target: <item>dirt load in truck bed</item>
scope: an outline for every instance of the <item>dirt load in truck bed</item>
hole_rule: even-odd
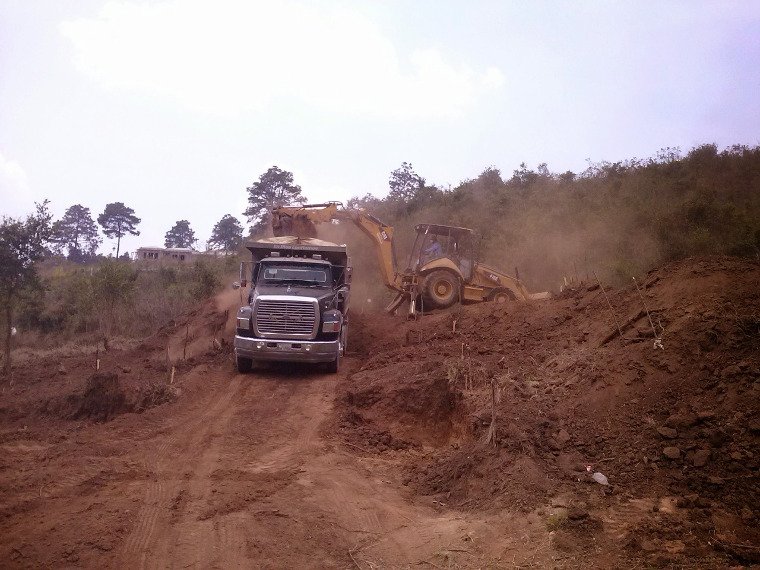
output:
[[[96,372],[94,349],[72,347],[45,354],[21,354],[10,378],[3,379],[0,412],[0,555],[9,567],[122,565],[132,567],[464,567],[735,567],[759,561],[760,423],[760,264],[729,258],[702,258],[673,263],[652,272],[621,290],[581,284],[548,301],[452,308],[409,322],[400,317],[353,314],[346,371],[333,377],[308,368],[270,365],[243,376],[233,372],[229,344],[239,292],[223,294],[146,341],[100,353],[101,367]],[[593,473],[603,474],[609,485],[594,482]]]

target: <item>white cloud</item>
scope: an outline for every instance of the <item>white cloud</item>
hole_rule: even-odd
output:
[[[403,55],[383,32],[364,14],[344,3],[312,3],[301,0],[262,1],[258,0],[169,0],[159,3],[141,3],[123,0],[106,3],[97,17],[62,22],[60,30],[72,43],[77,68],[105,86],[163,96],[188,108],[216,113],[231,114],[268,109],[274,104],[300,102],[320,110],[402,117],[431,117],[459,115],[474,105],[481,96],[504,85],[504,75],[494,67],[479,72],[464,64],[453,64],[435,49],[421,49]]]

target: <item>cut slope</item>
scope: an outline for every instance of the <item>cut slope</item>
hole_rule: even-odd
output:
[[[695,546],[720,528],[712,519],[725,511],[746,526],[756,520],[759,499],[757,442],[760,434],[760,264],[731,258],[688,259],[648,273],[638,292],[634,285],[614,292],[593,286],[574,289],[547,303],[500,305],[482,304],[424,317],[418,322],[398,324],[390,337],[378,338],[363,348],[368,356],[361,372],[348,380],[348,393],[372,386],[377,399],[370,407],[347,398],[343,415],[358,414],[377,431],[398,434],[416,433],[426,425],[425,414],[406,414],[417,402],[429,411],[430,385],[444,375],[454,408],[448,417],[458,418],[470,437],[460,437],[450,447],[450,423],[411,441],[438,447],[411,461],[409,479],[417,492],[463,509],[534,509],[567,492],[580,501],[609,507],[614,499],[677,496],[685,511],[682,532]],[[611,484],[606,495],[597,495],[601,487],[591,482],[585,466],[605,473]],[[494,414],[496,446],[484,443]],[[500,402],[492,408],[492,387]],[[658,525],[648,521],[641,532]]]

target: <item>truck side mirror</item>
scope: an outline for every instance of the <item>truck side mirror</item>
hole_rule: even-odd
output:
[[[232,283],[232,288],[235,290],[239,289],[241,287],[240,283],[236,281]]]

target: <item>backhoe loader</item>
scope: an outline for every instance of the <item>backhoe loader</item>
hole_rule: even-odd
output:
[[[272,227],[275,236],[294,236],[301,239],[316,237],[316,224],[336,220],[351,221],[373,241],[385,286],[397,293],[385,311],[394,312],[405,302],[409,302],[409,314],[419,310],[446,308],[456,303],[471,303],[489,301],[500,303],[548,298],[548,293],[531,294],[519,279],[478,261],[475,232],[471,229],[437,224],[420,224],[415,227],[416,238],[405,270],[399,272],[393,238],[394,229],[363,210],[345,208],[338,201],[319,204],[279,207],[272,210]]]

